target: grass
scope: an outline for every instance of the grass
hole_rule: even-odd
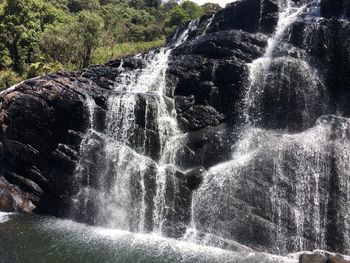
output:
[[[154,48],[164,46],[165,42],[165,39],[161,39],[150,42],[137,42],[123,43],[113,46],[114,47],[105,46],[97,48],[92,57],[91,65],[102,64],[114,59],[121,58],[140,53],[144,53]],[[29,78],[29,71],[25,74],[21,76],[11,70],[0,70],[0,91],[5,89],[25,79]],[[59,70],[73,71],[79,69],[77,66],[72,64],[68,65],[61,65],[62,68],[52,67],[52,65],[46,69],[44,63],[44,71],[38,70],[40,71],[32,73],[32,75],[44,75],[50,72],[55,72]],[[33,65],[40,64],[41,63],[34,63]]]
[[[161,39],[150,42],[138,42],[124,43],[118,44],[112,47],[106,46],[97,48],[92,57],[92,64],[103,64],[109,61],[114,59],[126,57],[135,54],[148,52],[151,49],[159,47],[164,46],[165,42],[165,39]]]

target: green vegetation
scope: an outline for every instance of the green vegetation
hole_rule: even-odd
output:
[[[86,67],[92,64],[102,64],[112,59],[146,51],[164,44],[166,35],[179,26],[183,26],[189,21],[217,8],[217,6],[205,4],[203,8],[188,0],[178,4],[178,0],[170,0],[163,3],[159,0],[0,0],[0,89],[3,89],[23,79],[61,70],[73,70]]]
[[[147,52],[149,50],[156,47],[160,47],[164,45],[166,39],[160,39],[155,41],[145,42],[128,42],[115,45],[111,47],[107,46],[103,46],[98,48],[94,53],[92,59],[92,64],[102,64],[108,61],[116,58],[120,58],[135,54]]]

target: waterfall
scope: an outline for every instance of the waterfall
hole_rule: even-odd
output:
[[[291,251],[309,250],[326,248],[327,224],[329,202],[327,194],[330,190],[334,165],[334,158],[332,154],[341,159],[349,156],[350,151],[341,145],[349,140],[345,132],[349,125],[349,120],[327,115],[327,98],[322,79],[304,54],[292,54],[288,43],[292,26],[302,14],[309,19],[318,19],[319,1],[308,1],[304,4],[297,4],[292,1],[280,2],[279,20],[275,32],[269,41],[264,55],[248,65],[250,72],[247,88],[242,100],[242,112],[244,119],[240,137],[234,146],[231,160],[211,168],[204,176],[204,181],[194,195],[192,203],[192,222],[185,238],[201,243],[214,245],[227,240],[235,240],[258,250],[261,243],[274,248],[274,252],[282,254]],[[341,178],[349,178],[349,171],[341,166],[337,171]],[[293,103],[293,107],[298,109],[294,112],[289,112],[288,103]],[[343,180],[343,187],[349,187],[349,181]],[[343,241],[349,245],[349,236]]]
[[[324,103],[325,89],[323,82],[319,77],[316,69],[312,67],[302,55],[298,55],[290,54],[291,51],[288,42],[292,27],[302,13],[307,12],[313,17],[319,8],[319,1],[308,1],[308,3],[298,6],[292,1],[278,1],[281,10],[274,35],[268,40],[268,44],[265,52],[263,56],[248,64],[249,70],[249,83],[243,100],[242,113],[245,122],[254,125],[263,125],[274,128],[274,124],[268,118],[277,119],[278,113],[266,113],[266,116],[261,115],[266,112],[265,104],[268,99],[275,100],[274,96],[263,101],[263,97],[271,96],[273,93],[290,92],[289,97],[283,96],[273,110],[278,111],[281,106],[284,107],[282,99],[289,103],[300,103],[304,102],[300,110],[297,114],[304,124],[305,127],[316,120],[319,115],[313,116],[314,112],[323,112],[325,107]],[[300,78],[296,80],[291,79],[293,75]],[[295,89],[292,84],[301,86]],[[274,86],[274,91],[269,87]],[[275,127],[278,128],[287,128],[285,127]]]
[[[240,110],[244,120],[239,126],[239,135],[232,147],[231,160],[217,165],[204,173],[201,185],[194,192],[182,185],[186,172],[177,167],[187,134],[182,134],[177,126],[176,113],[172,96],[173,91],[167,86],[166,75],[172,50],[186,41],[191,32],[197,30],[199,20],[192,21],[184,31],[177,30],[168,46],[134,58],[142,64],[138,69],[130,70],[125,63],[121,63],[113,91],[109,97],[105,131],[97,132],[94,125],[96,105],[92,99],[87,99],[91,125],[81,145],[81,157],[75,175],[77,194],[72,201],[72,218],[101,226],[136,232],[153,232],[201,244],[243,251],[262,250],[261,243],[272,249],[274,253],[282,254],[291,251],[326,249],[329,232],[329,221],[338,220],[334,224],[348,226],[346,218],[340,218],[332,213],[333,206],[342,209],[350,204],[350,197],[346,196],[341,204],[335,204],[327,194],[335,187],[350,189],[350,177],[348,166],[350,151],[344,147],[350,140],[346,131],[350,124],[348,119],[330,115],[327,94],[323,80],[307,54],[291,44],[293,27],[301,17],[306,21],[317,21],[319,17],[319,1],[304,1],[280,0],[279,5],[280,11],[277,25],[273,34],[268,40],[265,54],[245,66],[250,70],[245,89],[241,95]],[[208,18],[203,35],[207,32],[214,18]],[[344,234],[344,243],[350,244],[350,234]],[[216,74],[218,62],[214,61],[212,76]],[[197,41],[200,37],[193,36],[192,40]]]
[[[167,205],[165,195],[170,168],[175,164],[175,159],[174,151],[181,135],[177,127],[176,114],[173,99],[169,97],[166,82],[166,74],[169,57],[173,48],[181,44],[187,39],[189,31],[193,29],[198,21],[192,21],[185,30],[177,32],[170,46],[152,51],[143,57],[138,56],[134,59],[141,59],[145,65],[141,68],[136,70],[128,70],[122,62],[118,69],[120,73],[115,83],[114,90],[108,100],[108,107],[105,132],[98,132],[94,130],[94,118],[95,104],[91,98],[87,98],[87,105],[90,111],[90,117],[91,126],[81,145],[81,157],[76,172],[76,185],[79,189],[78,194],[73,198],[72,207],[72,217],[89,223],[107,227],[139,232],[157,231],[161,232]]]

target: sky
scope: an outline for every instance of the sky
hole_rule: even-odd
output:
[[[201,5],[208,2],[216,3],[222,6],[223,7],[225,7],[227,3],[233,2],[236,0],[190,0],[194,2],[195,2],[200,5]]]

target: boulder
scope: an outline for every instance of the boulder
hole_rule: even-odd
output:
[[[326,256],[319,254],[302,254],[299,259],[299,263],[327,263],[327,259]]]

